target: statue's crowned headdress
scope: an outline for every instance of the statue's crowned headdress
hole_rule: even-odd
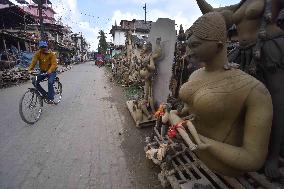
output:
[[[197,37],[204,40],[226,42],[227,36],[226,29],[226,25],[225,21],[223,17],[220,13],[216,12],[211,12],[206,14],[205,14],[197,19],[194,23],[190,29],[190,33],[193,34]]]

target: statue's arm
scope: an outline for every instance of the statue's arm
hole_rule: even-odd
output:
[[[180,116],[184,116],[189,114],[190,109],[189,105],[185,103],[184,106],[179,113]]]
[[[197,3],[202,13],[202,14],[206,14],[206,13],[214,11],[213,7],[208,3],[204,0],[196,0]]]
[[[275,6],[277,10],[276,20],[277,26],[281,28],[283,31],[284,29],[284,0],[276,0],[276,4],[274,4],[274,8]]]
[[[150,62],[147,66],[148,71],[152,72],[155,71],[156,68],[155,65],[154,59],[151,55],[149,62]]]
[[[270,95],[266,88],[261,84],[260,84],[254,88],[249,96],[246,101],[246,114],[243,141],[243,145],[239,147],[234,146],[210,139],[200,135],[202,141],[209,144],[210,146],[208,149],[213,155],[221,161],[228,165],[232,167],[246,172],[250,171],[254,171],[260,169],[264,163],[267,154],[271,127],[272,121],[272,104]]]
[[[232,19],[233,13],[241,6],[238,4],[222,7],[217,8],[213,8],[210,4],[205,1],[207,0],[196,0],[199,7],[202,13],[205,14],[209,12],[214,12],[212,11],[220,12],[223,16],[226,22],[227,28],[231,27],[234,24]]]
[[[196,0],[199,7],[202,13],[202,14],[206,14],[206,13],[215,11],[219,12],[226,11],[234,11],[232,12],[236,11],[236,10],[239,6],[239,4],[232,5],[223,7],[215,8],[213,8],[210,4],[205,1],[207,0]]]
[[[152,56],[154,60],[160,58],[162,54],[162,50],[160,46],[158,46],[156,50],[154,52]]]

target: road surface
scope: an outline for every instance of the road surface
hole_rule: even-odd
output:
[[[30,82],[22,85],[0,90],[0,189],[8,189],[54,189],[86,189],[90,188],[99,189],[150,189],[161,188],[157,178],[157,171],[147,164],[143,150],[145,136],[149,135],[149,130],[142,130],[136,129],[126,107],[122,89],[109,82],[104,69],[94,66],[94,61],[74,66],[70,71],[62,73],[59,77],[63,84],[63,101],[58,105],[45,105],[41,120],[32,126],[25,124],[21,119],[18,112],[18,103],[21,96],[31,84]]]

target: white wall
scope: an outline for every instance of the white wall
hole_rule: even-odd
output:
[[[113,50],[112,52],[112,56],[116,55],[117,54],[121,53],[121,50]]]
[[[82,50],[82,44],[81,46],[82,42],[81,38],[78,38],[77,45],[77,46],[80,50],[81,52]]]
[[[139,37],[140,39],[142,36],[149,37],[149,34],[142,33],[138,32],[136,32],[132,34],[135,35]]]
[[[9,4],[0,4],[0,9],[3,9],[9,7]]]
[[[125,32],[121,31],[115,31],[115,33],[113,41],[114,45],[118,45],[117,46],[121,45],[125,45],[126,38],[125,36]]]

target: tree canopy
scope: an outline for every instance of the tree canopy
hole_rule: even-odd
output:
[[[98,49],[98,53],[101,54],[105,55],[107,51],[108,45],[106,41],[106,37],[104,32],[105,31],[101,30],[100,29],[98,38],[99,40]]]

